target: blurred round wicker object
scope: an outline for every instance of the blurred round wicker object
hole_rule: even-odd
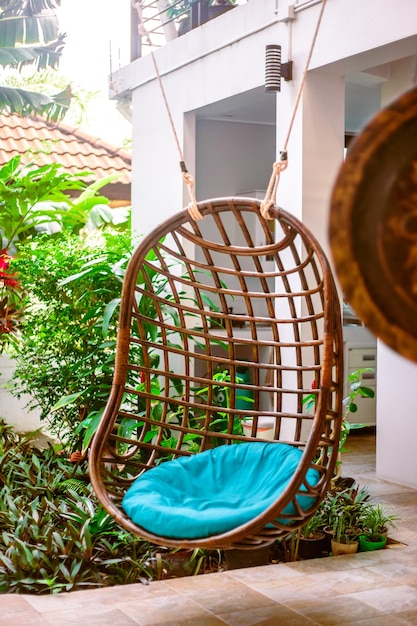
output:
[[[413,361],[417,361],[417,115],[417,88],[413,88],[377,114],[354,141],[340,170],[332,194],[330,212],[330,243],[337,274],[346,299],[368,328],[394,350]]]

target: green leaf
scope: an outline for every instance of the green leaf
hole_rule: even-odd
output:
[[[108,333],[111,320],[115,311],[120,304],[122,298],[115,298],[106,305],[103,316],[102,329],[103,336],[106,337]]]
[[[45,117],[49,120],[56,122],[62,120],[66,113],[69,107],[71,96],[71,91],[69,87],[54,96],[49,96],[17,88],[11,88],[0,85],[0,108],[5,109],[11,113],[16,113],[22,116],[28,116],[34,114],[38,114]]]
[[[373,398],[375,395],[375,393],[373,389],[366,387],[361,386],[359,392],[362,397],[366,397]]]
[[[104,406],[100,410],[90,413],[88,417],[85,421],[86,426],[82,444],[83,451],[87,450],[95,433],[97,429],[104,411]]]
[[[51,410],[54,411],[69,405],[74,404],[76,400],[84,394],[84,390],[76,393],[70,394],[61,398],[56,404],[54,404]]]

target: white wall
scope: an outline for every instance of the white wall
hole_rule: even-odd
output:
[[[305,86],[300,106],[288,145],[289,167],[282,173],[277,196],[277,204],[300,218],[319,240],[324,249],[328,254],[328,216],[330,195],[337,172],[343,161],[344,133],[344,77],[314,71],[309,74]],[[282,146],[288,129],[287,125],[278,123],[278,149]],[[288,118],[288,109],[285,117]]]
[[[380,478],[412,487],[417,489],[417,456],[416,452],[417,432],[416,405],[414,394],[417,377],[417,366],[399,355],[378,340],[377,361],[377,416],[378,421],[377,432],[377,473]]]
[[[416,452],[417,430],[416,407],[414,392],[417,379],[417,365],[395,353],[382,342],[378,340],[377,374],[377,403],[378,425],[377,450],[377,473],[382,478],[417,488],[417,456]],[[414,56],[391,64],[389,69],[390,79],[383,84],[381,92],[383,106],[388,104],[403,92],[409,89],[413,81],[416,61]]]
[[[196,184],[197,198],[201,200],[214,197],[231,196],[258,189],[265,190],[268,183],[276,153],[275,140],[275,128],[270,126],[255,124],[249,124],[207,120],[203,120],[197,123],[196,138]]]
[[[3,353],[0,357],[0,419],[2,419],[8,424],[14,427],[17,432],[29,432],[40,429],[42,425],[40,418],[40,410],[29,411],[26,407],[31,398],[29,396],[19,399],[13,396],[10,391],[10,386],[15,367],[13,360]],[[45,427],[41,428],[45,431]]]

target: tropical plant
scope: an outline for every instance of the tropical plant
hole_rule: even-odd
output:
[[[177,18],[184,14],[188,13],[193,4],[197,4],[202,3],[208,6],[221,5],[234,5],[236,2],[236,0],[169,0],[168,4],[167,13],[168,18]]]
[[[222,558],[222,554],[220,550],[200,549],[177,549],[160,548],[156,553],[152,561],[152,566],[155,571],[155,576],[158,580],[175,577],[194,576],[218,571]]]
[[[100,236],[84,237],[67,229],[52,236],[43,234],[18,246],[18,254],[11,264],[26,292],[23,301],[24,314],[19,329],[19,340],[13,352],[17,362],[13,394],[29,394],[33,399],[30,405],[41,407],[41,419],[46,421],[54,434],[73,449],[82,435],[77,431],[81,421],[98,416],[106,402],[112,381],[116,332],[116,321],[113,315],[118,306],[124,269],[131,254],[132,244],[129,232],[119,233],[103,231]]]
[[[196,396],[202,399],[207,404],[210,392],[212,396],[211,402],[218,407],[217,411],[213,414],[213,420],[210,427],[217,432],[227,432],[227,423],[230,416],[227,411],[222,410],[222,407],[226,409],[231,408],[230,387],[226,384],[231,382],[231,373],[227,370],[219,369],[212,377],[214,384],[196,389]],[[233,418],[234,422],[233,427],[233,433],[243,435],[242,418],[240,414],[236,413]],[[254,399],[248,394],[236,397],[236,406],[240,400],[253,405]],[[238,373],[235,378],[236,383],[245,382],[243,377]],[[214,444],[219,445],[222,441],[215,441]]]
[[[387,515],[381,503],[375,505],[370,504],[367,508],[362,520],[362,532],[370,541],[379,541],[382,536],[386,534],[389,528],[396,528],[395,522],[400,518],[395,515]]]
[[[362,374],[369,372],[374,372],[373,368],[361,368],[350,373],[346,381],[348,392],[343,401],[344,411],[341,427],[341,433],[339,445],[339,453],[336,468],[336,472],[332,482],[335,483],[341,479],[342,459],[342,452],[346,451],[345,446],[347,438],[351,430],[352,426],[348,419],[350,413],[355,414],[358,410],[357,400],[361,397],[366,398],[373,398],[375,393],[373,389],[362,384]],[[356,427],[362,427],[359,423]]]
[[[113,229],[130,228],[130,208],[110,209],[108,199],[99,194],[100,188],[111,182],[115,176],[110,176],[95,182],[87,187],[83,179],[87,173],[74,174],[66,173],[60,165],[52,164],[42,167],[22,166],[20,156],[16,156],[0,168],[0,277],[0,352],[16,342],[16,333],[22,310],[22,298],[25,291],[25,285],[19,282],[10,269],[10,263],[18,245],[34,237],[43,231],[50,233],[66,229],[79,234],[83,229],[87,236],[109,226]],[[81,194],[74,198],[69,195],[75,191]]]
[[[345,505],[343,509],[338,512],[333,523],[333,539],[338,543],[344,543],[348,544],[353,541],[357,541],[360,533],[360,528],[358,524],[360,523],[360,518],[358,515],[357,507],[353,505]]]
[[[347,378],[346,382],[348,389],[348,393],[344,399],[343,404],[345,408],[342,426],[342,434],[340,444],[340,450],[342,451],[348,435],[351,429],[351,425],[348,419],[349,414],[355,414],[358,410],[358,406],[357,402],[358,398],[373,398],[375,394],[373,389],[362,384],[362,376],[364,373],[373,372],[374,368],[361,368],[350,373]]]
[[[98,504],[87,478],[82,464],[73,464],[50,445],[44,450],[36,448],[36,439],[32,436],[18,436],[11,428],[0,422],[0,537],[0,593],[22,592],[41,594],[151,580],[155,575],[153,563],[155,549],[145,541],[136,538],[120,528]]]
[[[5,87],[23,89],[27,91],[41,93],[51,98],[57,93],[66,91],[68,84],[71,84],[71,98],[69,102],[69,106],[65,113],[64,123],[77,127],[89,121],[90,116],[93,115],[94,102],[100,92],[89,90],[75,82],[56,68],[47,67],[42,70],[33,65],[28,67],[26,66],[20,69],[16,68],[9,68],[3,72],[3,83]]]
[[[31,63],[37,68],[56,67],[64,45],[65,36],[59,33],[59,26],[56,9],[60,4],[60,0],[3,0],[0,4],[0,65],[4,68],[21,68]],[[51,96],[19,88],[14,88],[1,85],[0,90],[0,108],[22,115],[39,114],[55,121],[62,119],[68,109],[71,97],[71,89],[69,85],[58,93]]]
[[[367,510],[369,499],[369,491],[367,486],[359,488],[355,484],[352,487],[340,490],[334,490],[329,492],[320,506],[320,510],[323,517],[323,522],[326,527],[332,529],[334,539],[340,543],[349,543],[354,540],[356,540],[362,529],[362,520]]]
[[[37,230],[56,223],[61,212],[51,203],[56,203],[68,208],[71,202],[66,192],[83,189],[85,185],[81,177],[67,173],[57,164],[36,168],[21,165],[20,156],[16,156],[0,168],[0,345],[0,353],[17,339],[15,333],[21,313],[21,301],[24,290],[10,269],[10,262],[16,251],[17,244],[36,234]]]
[[[313,538],[316,532],[323,528],[326,524],[326,518],[323,510],[320,506],[311,518],[301,527],[300,532],[301,537],[308,538]]]
[[[2,248],[12,255],[16,252],[16,244],[23,241],[37,233],[41,227],[58,222],[62,213],[72,205],[68,192],[85,190],[86,184],[83,180],[85,173],[73,174],[66,172],[60,165],[55,163],[40,167],[35,167],[28,165],[21,165],[21,156],[15,156],[0,168],[0,233]],[[60,205],[62,210],[57,210]]]

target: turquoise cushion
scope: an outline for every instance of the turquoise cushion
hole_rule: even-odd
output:
[[[286,444],[255,442],[235,445],[226,445],[188,457],[179,458],[162,464],[142,474],[126,492],[122,505],[126,514],[134,523],[158,536],[177,539],[197,539],[224,533],[252,520],[273,504],[289,483],[301,460],[302,451]],[[299,505],[305,509],[311,506],[315,500],[310,496],[298,496]],[[316,470],[310,469],[307,475],[307,481],[315,486],[320,476]],[[294,507],[291,503],[285,508],[284,513],[294,514]]]

